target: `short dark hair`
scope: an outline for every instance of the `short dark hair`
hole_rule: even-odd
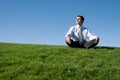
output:
[[[82,15],[78,15],[77,17],[81,17],[81,20],[84,21],[84,17]]]

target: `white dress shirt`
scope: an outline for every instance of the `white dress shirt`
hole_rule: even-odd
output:
[[[84,41],[89,41],[94,39],[98,37],[94,35],[88,30],[88,29],[83,26],[75,25],[76,26],[72,26],[66,34],[65,37],[70,36],[70,38],[74,41],[79,41],[80,43]],[[80,29],[81,29],[81,30],[80,31]],[[79,37],[79,35],[80,35],[80,36]]]

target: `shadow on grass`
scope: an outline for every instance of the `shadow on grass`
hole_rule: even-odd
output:
[[[114,47],[110,47],[102,46],[98,46],[94,48],[97,49],[107,49],[112,50],[116,48]]]

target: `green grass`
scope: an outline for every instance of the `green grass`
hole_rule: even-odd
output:
[[[108,47],[97,47],[94,49],[86,49],[74,48],[70,48],[67,46],[61,46],[47,45],[27,44],[22,44],[4,43],[0,43],[0,80],[120,80],[120,48]]]

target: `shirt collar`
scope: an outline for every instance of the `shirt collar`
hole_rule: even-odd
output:
[[[83,26],[77,25],[77,28],[81,28]]]

